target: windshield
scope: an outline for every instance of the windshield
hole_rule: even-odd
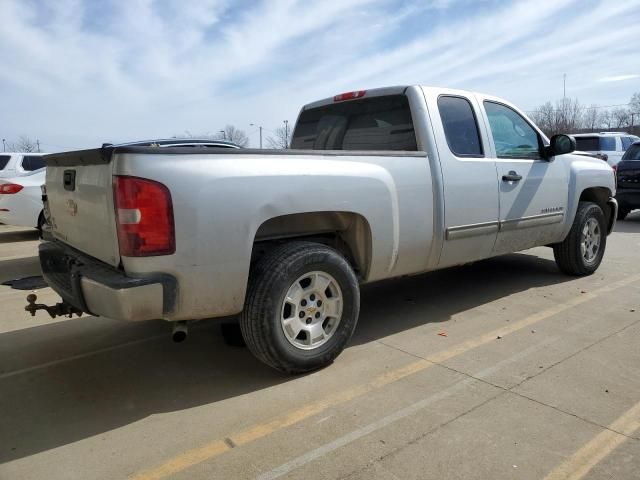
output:
[[[0,155],[0,170],[3,170],[7,165],[11,157],[8,155]]]
[[[303,111],[300,116],[291,141],[291,149],[337,150],[376,150],[413,151],[417,150],[415,133],[407,97],[403,95],[391,95],[328,105]]]
[[[640,160],[640,143],[636,144],[634,144],[629,147],[626,152],[622,159],[623,160]]]

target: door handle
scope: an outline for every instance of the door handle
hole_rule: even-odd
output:
[[[509,171],[508,174],[502,176],[502,180],[506,182],[510,181],[514,181],[516,182],[521,180],[522,176],[517,174],[515,171]]]

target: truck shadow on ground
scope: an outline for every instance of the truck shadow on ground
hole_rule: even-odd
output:
[[[225,344],[219,331],[219,322],[203,322],[196,324],[185,344],[171,344],[168,325],[164,322],[123,323],[101,318],[82,318],[67,320],[0,334],[0,463],[14,460],[123,427],[156,413],[181,410],[206,405],[299,379],[282,375],[256,361],[246,348],[231,347]],[[528,289],[570,281],[571,277],[560,274],[552,261],[531,255],[515,254],[479,262],[475,264],[409,278],[374,284],[363,288],[361,320],[352,344],[366,343],[394,333],[432,322],[445,322],[458,313]]]
[[[0,284],[8,280],[12,280],[41,274],[41,270],[38,256],[33,256],[31,257],[15,258],[4,260],[0,260]]]
[[[626,220],[616,222],[614,229],[615,232],[626,233],[640,233],[640,209],[630,213],[625,219]]]
[[[20,230],[16,231],[0,232],[0,244],[7,243],[11,243],[23,241],[33,241],[38,240],[39,236],[38,230],[35,229],[31,230]]]

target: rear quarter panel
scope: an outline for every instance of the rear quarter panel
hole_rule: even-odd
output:
[[[126,273],[140,275],[156,271],[170,273],[178,279],[179,288],[176,307],[169,320],[202,318],[235,314],[243,309],[254,237],[260,225],[271,218],[296,213],[330,211],[351,212],[364,216],[371,230],[372,256],[365,282],[425,270],[431,247],[433,227],[433,211],[430,170],[426,156],[281,155],[218,155],[117,154],[114,174],[141,176],[161,182],[171,191],[176,231],[176,253],[170,256],[143,258],[122,257]]]

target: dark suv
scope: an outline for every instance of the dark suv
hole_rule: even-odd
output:
[[[628,215],[631,210],[640,209],[640,142],[634,142],[627,150],[621,160],[616,166],[617,188],[616,198],[619,204],[618,215],[618,220],[622,220]]]

